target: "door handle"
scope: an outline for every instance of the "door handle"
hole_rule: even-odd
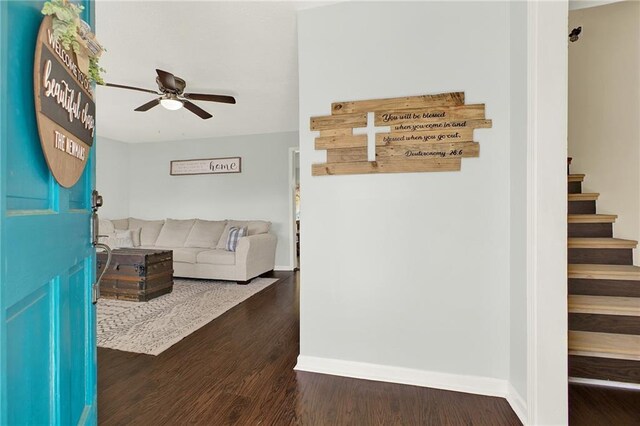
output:
[[[111,249],[107,244],[99,243],[99,221],[97,211],[103,204],[103,198],[95,188],[92,192],[91,203],[92,201],[91,232],[92,244],[95,248],[104,250],[107,254],[107,259],[104,268],[98,277],[97,281],[92,286],[92,303],[96,304],[100,294],[100,283],[109,266],[112,256]]]

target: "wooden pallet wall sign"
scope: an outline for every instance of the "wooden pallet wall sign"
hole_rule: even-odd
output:
[[[312,117],[310,121],[310,130],[320,132],[315,139],[315,150],[326,150],[327,158],[326,163],[312,165],[312,176],[354,174],[460,171],[462,158],[479,157],[479,143],[474,141],[474,128],[492,128],[492,121],[485,118],[485,104],[466,104],[463,91],[430,95],[332,103],[332,115]],[[375,160],[369,159],[375,151]]]

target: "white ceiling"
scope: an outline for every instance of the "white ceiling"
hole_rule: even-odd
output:
[[[215,116],[205,121],[185,109],[170,111],[158,105],[147,112],[133,112],[135,108],[154,98],[153,94],[106,87],[97,87],[97,131],[100,136],[127,142],[147,142],[192,139],[298,130],[298,92],[296,10],[312,4],[291,2],[124,2],[96,1],[96,32],[99,40],[107,50],[99,62],[107,71],[104,78],[107,82],[155,89],[156,67],[168,71],[186,80],[188,92],[226,94],[237,97],[237,105],[195,101],[198,105]]]

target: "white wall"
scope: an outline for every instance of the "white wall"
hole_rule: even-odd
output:
[[[96,168],[96,188],[103,197],[104,203],[103,207],[99,211],[100,216],[106,218],[120,218],[129,216],[130,176],[130,166],[129,161],[130,155],[129,144],[98,136],[96,143],[96,151],[97,155]]]
[[[301,224],[301,352],[298,369],[312,370],[373,377],[395,381],[403,375],[420,384],[448,386],[473,392],[503,394],[509,377],[510,269],[509,265],[510,159],[510,83],[509,6],[507,2],[429,3],[345,3],[299,12],[299,35],[301,183],[304,207]],[[330,102],[464,90],[468,103],[486,103],[486,116],[494,121],[492,130],[476,130],[476,138],[482,145],[478,159],[464,159],[461,172],[311,177],[311,164],[324,161],[324,154],[313,150],[314,133],[309,131],[309,116],[330,114]]]
[[[298,132],[279,133],[157,143],[130,144],[130,179],[129,216],[147,219],[173,218],[178,219],[194,218],[211,219],[256,219],[272,221],[271,231],[277,235],[276,267],[290,268],[289,222],[292,214],[289,210],[289,147],[298,146]],[[169,176],[169,165],[172,160],[242,156],[242,174]]]
[[[569,44],[569,154],[573,157],[572,172],[586,174],[582,192],[597,192],[601,194],[597,203],[598,213],[610,213],[619,215],[614,227],[614,237],[640,240],[640,3],[632,1],[572,11],[569,15],[569,29],[582,25],[582,33],[578,41]],[[640,250],[635,250],[635,264],[640,263]]]

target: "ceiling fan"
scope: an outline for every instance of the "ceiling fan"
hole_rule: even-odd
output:
[[[184,93],[186,82],[182,79],[168,72],[156,68],[157,75],[156,80],[159,91],[129,86],[110,83],[105,83],[106,86],[111,87],[141,91],[160,95],[160,97],[142,105],[135,109],[135,111],[144,112],[160,104],[167,109],[172,110],[177,110],[183,107],[197,115],[203,119],[210,119],[212,115],[192,102],[191,100],[216,102],[232,104],[236,103],[235,98],[231,96],[210,94]]]

